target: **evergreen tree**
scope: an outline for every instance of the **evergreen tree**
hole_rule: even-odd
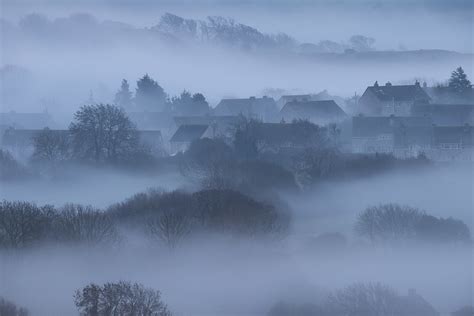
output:
[[[124,109],[130,109],[132,105],[132,94],[129,88],[128,80],[124,79],[122,81],[120,90],[117,92],[115,96],[114,103],[118,106]]]
[[[154,80],[147,74],[137,81],[137,86],[135,99],[135,103],[138,108],[142,110],[155,111],[162,111],[166,103],[166,95],[163,88]]]
[[[471,83],[468,79],[462,67],[458,67],[455,71],[452,72],[451,77],[449,80],[449,88],[456,92],[460,92],[461,93],[471,89]]]

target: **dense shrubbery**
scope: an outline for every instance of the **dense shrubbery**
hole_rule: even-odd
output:
[[[180,191],[167,192],[154,191],[138,194],[122,203],[111,206],[108,212],[121,223],[131,224],[140,229],[145,227],[153,237],[165,242],[168,246],[173,247],[181,240],[193,233],[217,232],[241,236],[270,235],[280,235],[286,233],[289,223],[289,215],[277,209],[271,205],[256,201],[236,191],[226,189],[222,190],[213,189],[200,191],[193,193],[187,193]]]
[[[181,170],[184,175],[193,180],[202,187],[208,189],[232,189],[241,191],[248,193],[256,194],[277,189],[296,189],[297,186],[294,175],[290,171],[279,165],[264,160],[252,159],[237,159],[238,153],[236,152],[222,140],[205,139],[201,139],[192,143],[189,149],[184,156],[181,165]]]
[[[379,283],[357,283],[333,292],[319,304],[291,304],[280,302],[274,305],[269,311],[268,316],[340,316],[344,315],[357,316],[377,316],[386,315],[409,316],[437,316],[438,314],[434,308],[419,295],[413,292],[406,296],[400,295],[390,287]]]
[[[140,284],[121,281],[117,283],[106,283],[102,286],[92,283],[77,291],[74,296],[76,306],[82,316],[106,316],[115,315],[146,316],[172,316],[172,313],[168,310],[167,306],[161,299],[161,293],[155,290],[146,288]]]
[[[29,314],[28,310],[26,308],[20,307],[19,307],[15,304],[14,303],[7,300],[2,297],[0,297],[0,315],[3,316],[28,316]]]
[[[368,208],[359,215],[355,226],[355,230],[359,235],[367,238],[373,242],[388,242],[412,240],[416,240],[434,242],[466,242],[470,241],[470,231],[466,224],[461,221],[450,218],[444,219],[428,215],[424,212],[417,209],[406,206],[401,206],[397,204],[386,204]]]

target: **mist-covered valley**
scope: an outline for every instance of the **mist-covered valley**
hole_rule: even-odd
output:
[[[57,315],[107,316],[449,316],[474,316],[474,181],[474,67],[472,2],[461,0],[385,1],[272,1],[260,0],[98,1],[2,0],[0,10],[0,316]]]

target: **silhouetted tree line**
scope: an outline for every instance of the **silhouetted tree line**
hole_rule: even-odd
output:
[[[460,220],[450,218],[438,218],[427,214],[419,209],[395,204],[384,204],[382,205],[369,207],[358,216],[355,226],[355,230],[360,236],[365,237],[374,243],[383,242],[423,241],[428,242],[442,243],[447,242],[471,242],[470,230],[466,224]]]
[[[169,97],[161,86],[147,74],[137,81],[137,86],[134,97],[130,90],[130,86],[127,80],[123,79],[120,88],[116,94],[114,100],[114,104],[126,111],[172,112],[178,115],[204,115],[209,113],[210,107],[203,94],[199,93],[192,94],[188,91],[184,90],[179,96]]]
[[[184,239],[189,237],[193,234],[210,233],[218,233],[249,237],[259,236],[263,237],[268,236],[280,237],[287,233],[290,219],[289,214],[270,204],[257,201],[236,191],[224,189],[224,190],[211,189],[190,193],[179,191],[168,192],[152,191],[138,194],[123,202],[111,206],[108,211],[118,222],[141,231],[145,230],[152,238],[160,241],[172,248]]]
[[[124,202],[113,205],[104,211],[88,206],[69,204],[59,208],[48,205],[38,206],[34,203],[15,201],[1,201],[0,206],[0,247],[8,249],[20,249],[51,242],[73,245],[82,245],[91,247],[107,245],[112,247],[126,238],[120,233],[120,227],[133,228],[145,233],[153,240],[161,242],[172,248],[188,236],[200,233],[218,233],[244,237],[265,236],[284,236],[288,229],[290,217],[287,213],[270,204],[257,201],[236,191],[228,190],[204,190],[192,193],[178,191],[168,192],[154,191],[138,194]]]
[[[408,316],[438,316],[439,314],[423,297],[411,290],[408,295],[401,295],[392,288],[386,285],[379,283],[355,283],[345,288],[334,291],[321,300],[321,303],[293,304],[281,301],[272,306],[267,315],[270,316],[375,316],[387,315]]]

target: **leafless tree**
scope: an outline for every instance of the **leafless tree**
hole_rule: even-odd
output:
[[[70,148],[68,140],[68,135],[67,131],[55,131],[45,128],[35,136],[33,140],[34,150],[32,157],[34,160],[39,161],[52,163],[56,163],[62,161],[68,160],[70,157]]]
[[[148,222],[148,226],[150,233],[153,237],[158,239],[165,243],[168,247],[172,248],[176,247],[178,243],[188,236],[192,230],[192,223],[193,219],[191,217],[187,212],[177,211],[165,211],[156,218],[153,219]]]
[[[50,227],[51,220],[54,215],[54,209],[50,206],[39,207],[32,203],[15,201],[16,202],[2,201],[0,204],[0,245],[9,248],[20,248],[25,247],[37,242],[40,242],[46,238]]]
[[[61,209],[56,220],[56,227],[57,239],[61,241],[80,243],[84,243],[88,245],[96,245],[105,243],[110,244],[119,241],[119,235],[114,223],[109,216],[109,215],[101,211],[94,209],[90,206],[85,206],[72,204],[68,204]]]
[[[368,208],[358,216],[355,228],[356,232],[361,236],[367,237],[372,241],[392,241],[413,238],[416,236],[416,226],[419,221],[423,217],[424,213],[417,209],[407,206],[401,206],[397,204],[383,204],[385,205],[374,206]]]
[[[123,110],[116,106],[104,104],[82,106],[75,114],[74,117],[75,121],[71,124],[69,129],[71,133],[74,148],[74,152],[77,157],[83,159],[90,159],[99,162],[107,161],[116,162],[137,148],[139,144],[136,128],[127,116]]]
[[[121,281],[117,283],[107,283],[102,286],[94,284],[90,284],[76,292],[74,296],[75,303],[81,315],[86,316],[120,316],[124,315],[133,316],[173,316],[161,299],[161,293],[152,289],[148,289],[137,283],[133,284],[129,282]]]

